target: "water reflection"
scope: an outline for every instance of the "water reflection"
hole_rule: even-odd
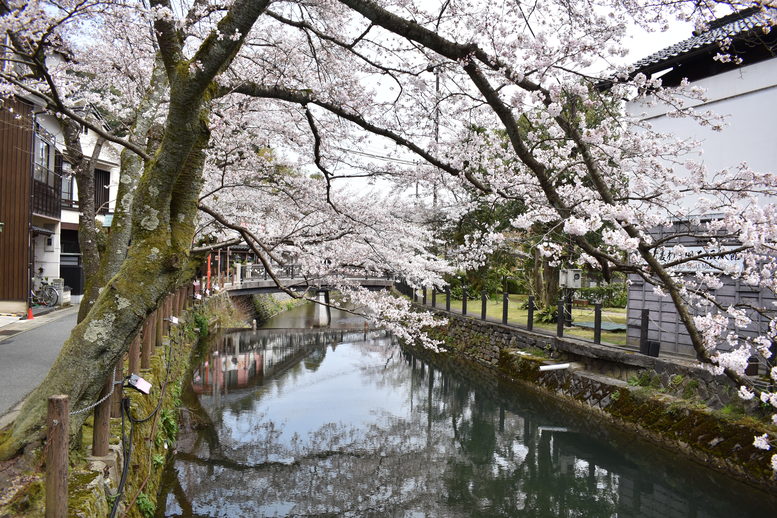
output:
[[[166,470],[157,516],[548,516],[606,516],[717,517],[770,515],[769,507],[758,507],[765,495],[727,490],[710,474],[667,458],[665,452],[620,444],[611,431],[605,441],[584,432],[590,425],[579,417],[559,414],[542,399],[504,387],[459,365],[420,358],[402,350],[390,336],[380,332],[264,331],[228,334],[212,356],[197,368],[188,401],[199,430],[182,434],[173,463]]]

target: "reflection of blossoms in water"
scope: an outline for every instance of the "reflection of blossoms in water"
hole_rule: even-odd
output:
[[[478,372],[454,363],[442,367],[413,356],[385,337],[371,335],[364,341],[328,345],[296,339],[291,349],[268,339],[281,354],[275,364],[265,360],[265,379],[250,388],[227,391],[215,405],[211,395],[201,395],[214,426],[181,438],[174,468],[168,471],[166,497],[160,500],[162,514],[222,516],[515,516],[521,514],[551,516],[599,516],[636,515],[668,498],[681,503],[665,511],[666,518],[688,516],[677,509],[701,509],[699,516],[726,516],[734,512],[723,496],[717,500],[706,490],[697,493],[686,480],[675,480],[677,465],[660,472],[643,459],[638,466],[594,438],[577,432],[572,417],[552,418],[546,403],[512,390],[502,392],[494,378],[479,379],[478,388],[469,381]],[[660,482],[648,488],[640,484],[644,476]]]

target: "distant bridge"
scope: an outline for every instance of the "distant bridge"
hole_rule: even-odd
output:
[[[239,296],[266,293],[276,293],[282,291],[261,265],[242,265],[236,271],[230,282],[225,283],[220,287],[227,291],[230,296]],[[299,275],[301,270],[297,265],[288,265],[273,272],[278,280],[282,281],[284,287],[296,291],[304,291],[310,289],[320,292],[325,292],[335,288],[320,280]],[[394,285],[395,281],[385,277],[362,276],[355,274],[351,276],[342,277],[345,283],[356,284],[371,290],[381,290],[389,288]]]

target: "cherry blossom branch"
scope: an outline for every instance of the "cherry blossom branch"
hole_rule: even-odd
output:
[[[218,94],[222,96],[232,93],[238,93],[253,97],[275,99],[303,105],[314,104],[344,119],[349,121],[370,132],[387,138],[418,155],[432,165],[454,176],[463,175],[477,188],[486,194],[492,192],[491,188],[478,180],[469,172],[460,170],[434,156],[413,142],[390,130],[372,124],[359,115],[351,112],[336,104],[320,99],[310,90],[296,90],[284,88],[280,86],[270,86],[253,83],[244,83],[231,88],[221,88]]]
[[[30,94],[42,100],[45,104],[47,109],[55,113],[59,113],[92,130],[100,137],[106,140],[117,144],[130,150],[145,160],[151,159],[150,157],[143,149],[124,138],[118,137],[107,131],[101,125],[96,124],[81,116],[72,109],[61,102],[57,102],[49,96],[19,81],[13,76],[6,73],[2,72],[0,78],[8,82]]]

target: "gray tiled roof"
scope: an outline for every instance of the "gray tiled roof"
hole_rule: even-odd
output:
[[[641,69],[672,60],[681,56],[709,47],[716,46],[726,38],[734,39],[756,29],[760,32],[766,27],[777,30],[774,26],[776,9],[768,13],[757,10],[749,14],[741,13],[727,16],[712,22],[709,30],[668,47],[636,62],[633,66],[637,72]],[[728,18],[732,21],[727,22]]]

